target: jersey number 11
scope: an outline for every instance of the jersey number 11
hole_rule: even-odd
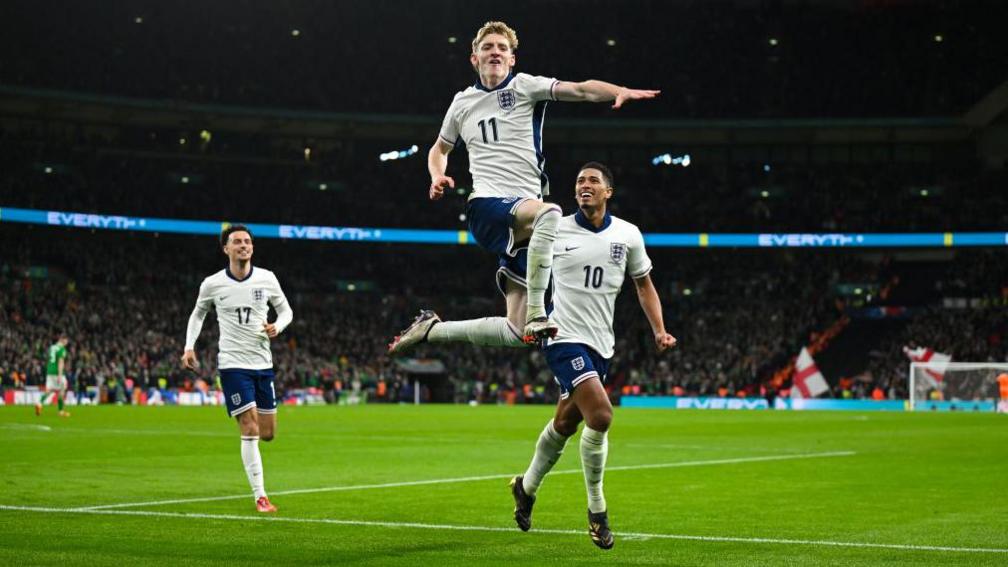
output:
[[[493,142],[499,142],[496,121],[495,117],[488,120],[482,120],[478,122],[478,124],[481,130],[483,141],[484,143],[488,143],[486,124],[490,125],[492,132]]]

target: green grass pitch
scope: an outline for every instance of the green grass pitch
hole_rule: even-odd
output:
[[[985,414],[897,414],[834,412],[673,411],[615,408],[605,489],[617,546],[608,552],[594,547],[586,532],[586,500],[575,436],[540,490],[531,533],[514,528],[508,478],[526,468],[538,434],[553,412],[550,407],[387,406],[280,408],[277,439],[262,445],[266,486],[280,513],[269,517],[256,514],[240,460],[237,428],[220,407],[78,407],[70,419],[59,419],[51,407],[38,419],[29,407],[0,407],[0,565],[236,565],[248,563],[370,565],[578,564],[693,565],[1008,565],[1008,416]]]

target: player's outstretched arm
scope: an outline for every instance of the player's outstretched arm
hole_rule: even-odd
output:
[[[450,177],[446,175],[448,160],[448,155],[454,147],[445,142],[439,137],[438,138],[428,152],[428,168],[431,178],[431,183],[429,189],[429,197],[432,201],[442,199],[445,187],[453,189],[455,187],[454,180]]]
[[[665,330],[660,299],[654,286],[649,274],[633,280],[637,291],[639,302],[649,322],[653,332],[656,345],[659,352],[675,346],[677,340]]]
[[[662,91],[656,90],[633,89],[598,80],[588,80],[580,82],[559,81],[554,88],[554,95],[557,100],[566,101],[577,101],[600,102],[614,101],[611,108],[615,109],[621,108],[623,104],[629,101],[655,98]]]

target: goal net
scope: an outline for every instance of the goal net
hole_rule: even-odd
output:
[[[997,411],[1000,401],[1000,394],[998,376],[1008,372],[1008,363],[938,362],[911,362],[909,374],[909,406],[911,410],[950,411]]]

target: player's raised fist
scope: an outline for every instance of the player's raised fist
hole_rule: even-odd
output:
[[[675,346],[677,342],[677,338],[666,332],[655,334],[656,345],[659,352],[666,350]]]
[[[443,197],[445,188],[455,188],[454,180],[448,176],[441,175],[434,178],[432,181],[429,192],[429,196],[431,200],[438,200]]]

